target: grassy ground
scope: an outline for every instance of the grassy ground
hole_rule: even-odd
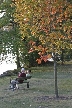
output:
[[[19,85],[19,90],[14,90],[16,91],[9,90],[9,81],[10,77],[8,77],[0,78],[0,108],[72,108],[72,64],[68,64],[64,65],[58,65],[58,82],[59,98],[57,99],[55,98],[54,87],[54,79],[53,66],[43,67],[39,68],[37,67],[35,71],[33,67],[32,74],[32,78],[30,80],[30,88],[28,88],[27,89],[26,84],[23,84]]]

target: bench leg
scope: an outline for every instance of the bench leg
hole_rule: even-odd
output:
[[[27,88],[29,88],[29,81],[27,84]]]

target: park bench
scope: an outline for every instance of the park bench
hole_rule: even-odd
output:
[[[31,79],[32,76],[28,76],[26,77],[19,77],[14,79],[16,80],[12,80],[10,78],[10,84],[11,84],[9,88],[9,89],[13,89],[13,91],[16,86],[16,84],[19,84],[27,83],[27,88],[29,88],[29,81],[26,79]],[[23,82],[21,83],[19,83],[19,80],[23,80]],[[11,81],[14,81],[14,83],[11,83]],[[16,83],[15,81],[16,81],[18,82]],[[19,88],[18,86],[17,88]]]
[[[27,83],[27,88],[29,88],[29,81],[26,79],[31,79],[32,76],[28,76],[26,77],[20,77],[16,78],[17,81],[22,80],[23,80],[23,84],[24,83]],[[18,83],[18,84],[22,84],[22,83]]]

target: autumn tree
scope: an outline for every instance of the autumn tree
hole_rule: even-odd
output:
[[[36,43],[32,42],[33,43],[30,43],[32,48],[31,49],[29,52],[31,52],[35,50],[37,50],[40,57],[41,58],[37,59],[38,63],[41,63],[42,60],[47,61],[48,58],[53,57],[54,61],[54,74],[55,90],[56,98],[58,98],[58,94],[57,79],[57,71],[56,60],[57,54],[61,54],[64,49],[72,49],[72,29],[71,25],[72,21],[72,4],[67,0],[11,0],[13,1],[13,5],[11,6],[15,6],[14,21],[18,23],[19,25],[20,33],[22,34],[22,38],[25,38],[26,35],[29,39],[32,35],[33,36],[40,39],[38,40],[43,44],[41,45],[36,46]],[[30,31],[31,35],[30,35],[28,31]]]

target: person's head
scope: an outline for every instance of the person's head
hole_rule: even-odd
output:
[[[27,70],[27,74],[29,74],[29,70]]]
[[[22,67],[21,72],[24,72],[26,70],[23,68]]]

